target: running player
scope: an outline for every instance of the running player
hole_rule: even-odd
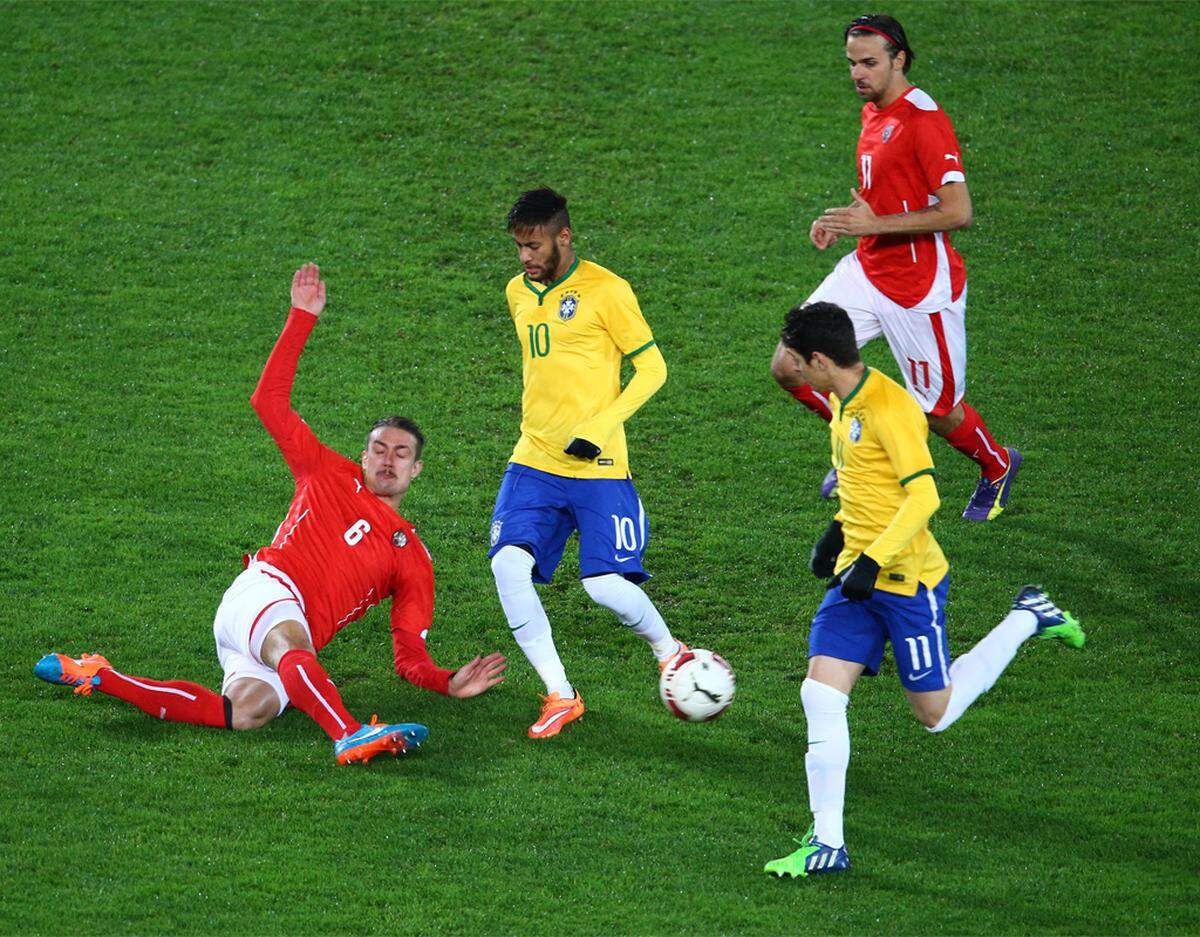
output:
[[[876,675],[887,641],[891,642],[899,676],[916,719],[932,732],[941,732],[954,723],[978,697],[992,687],[1025,640],[1036,634],[1082,648],[1086,637],[1076,620],[1056,607],[1038,586],[1026,586],[1018,592],[1007,617],[965,654],[951,664],[945,632],[945,605],[949,589],[948,563],[927,525],[939,505],[923,412],[901,386],[861,362],[851,317],[835,304],[820,302],[789,311],[782,332],[782,344],[791,367],[830,402],[832,461],[839,474],[841,509],[812,551],[811,569],[820,579],[834,576],[810,627],[808,675],[800,690],[809,734],[806,768],[813,823],[797,851],[766,864],[765,871],[781,876],[840,871],[851,865],[843,836],[843,807],[850,741],[846,712],[850,693],[860,674]]]
[[[971,225],[972,209],[961,152],[950,120],[927,93],[911,85],[906,76],[915,57],[902,26],[890,16],[875,14],[857,17],[845,30],[844,40],[852,80],[863,105],[857,151],[858,186],[848,207],[829,209],[811,224],[810,240],[823,251],[843,237],[858,237],[857,249],[843,257],[807,302],[834,302],[850,313],[859,347],[882,334],[886,338],[910,392],[922,408],[932,429],[980,466],[981,476],[962,517],[976,521],[994,520],[1006,506],[1022,455],[997,443],[979,415],[964,399],[966,354],[965,318],[967,283],[964,261],[951,245],[948,232]],[[829,421],[829,402],[792,368],[785,347],[778,345],[772,363],[772,375],[792,396]],[[833,497],[838,478],[832,469],[821,486],[824,497]]]
[[[505,471],[492,516],[489,555],[502,608],[515,639],[547,687],[540,715],[527,731],[531,739],[551,738],[584,713],[584,701],[568,680],[534,584],[550,582],[571,532],[578,530],[581,579],[588,594],[649,644],[661,668],[683,647],[672,636],[658,610],[638,585],[649,578],[642,564],[649,530],[646,515],[630,476],[623,423],[666,382],[666,365],[629,284],[603,267],[575,256],[566,199],[546,188],[524,192],[508,214],[508,231],[513,235],[524,271],[509,282],[505,292],[523,357],[522,432]],[[631,360],[636,373],[622,391],[619,372],[623,358]]]
[[[339,631],[389,595],[396,672],[413,684],[454,697],[474,697],[502,681],[506,661],[499,653],[477,658],[455,672],[436,667],[425,647],[432,618],[434,583],[431,557],[410,523],[397,510],[411,482],[421,473],[423,436],[415,423],[399,416],[382,419],[371,428],[358,464],[325,447],[289,404],[298,359],[327,299],[317,266],[308,263],[293,276],[290,314],[250,401],[279,448],[297,483],[291,507],[269,546],[244,559],[246,568],[228,589],[215,615],[214,636],[224,677],[220,694],[189,681],[161,681],[119,673],[99,654],[77,659],[50,653],[35,666],[36,675],[50,682],[75,686],[77,694],[90,695],[93,690],[127,701],[155,718],[232,729],[251,729],[265,725],[291,704],[315,720],[332,739],[338,763],[364,763],[381,752],[399,753],[426,740],[427,728],[416,724],[362,724],[350,714],[315,654]]]

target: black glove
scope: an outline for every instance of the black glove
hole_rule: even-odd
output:
[[[587,461],[592,461],[601,453],[601,449],[591,442],[578,437],[573,437],[564,450],[565,453],[574,457]]]
[[[827,579],[833,575],[836,561],[844,545],[844,540],[841,523],[834,520],[813,547],[810,560],[810,568],[815,576],[822,579]]]
[[[862,553],[851,566],[844,571],[841,577],[841,590],[843,597],[850,601],[860,602],[870,598],[873,593],[877,577],[880,571],[880,565],[866,554]]]

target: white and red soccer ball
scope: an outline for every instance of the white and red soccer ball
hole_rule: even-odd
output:
[[[722,657],[709,650],[698,648],[689,648],[676,655],[661,674],[659,690],[662,701],[675,716],[686,721],[697,722],[711,721],[721,715],[733,700],[736,688],[736,680],[731,667]]]

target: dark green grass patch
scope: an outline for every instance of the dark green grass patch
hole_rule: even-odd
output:
[[[946,736],[931,737],[910,718],[890,666],[854,692],[847,829],[855,870],[833,879],[778,883],[760,872],[807,825],[799,683],[820,586],[805,573],[809,546],[831,514],[815,493],[829,456],[825,429],[772,385],[766,367],[783,312],[813,289],[837,259],[807,245],[811,217],[849,197],[858,114],[838,48],[847,4],[3,4],[0,288],[4,420],[0,438],[0,699],[4,706],[1,931],[372,933],[1196,932],[1199,861],[1194,626],[1199,614],[1195,404],[1195,112],[1185,63],[1196,48],[1175,4],[899,4],[918,57],[913,77],[949,110],[964,146],[977,223],[956,238],[971,271],[969,399],[1027,459],[1009,512],[986,528],[960,521],[975,467],[935,439],[943,507],[934,527],[952,563],[951,651],[962,654],[1002,616],[1021,582],[1043,581],[1090,629],[1084,652],[1031,644],[993,690]],[[354,455],[374,418],[398,410],[416,416],[430,436],[426,471],[404,505],[434,553],[440,597],[430,648],[447,665],[495,648],[513,654],[510,681],[488,697],[466,703],[434,697],[393,677],[383,609],[344,631],[322,656],[354,713],[428,722],[431,743],[402,762],[336,769],[327,739],[298,713],[243,735],[158,723],[108,698],[85,701],[35,681],[30,667],[45,651],[102,651],[126,672],[218,683],[211,616],[244,551],[264,544],[285,510],[292,482],[246,401],[285,314],[290,273],[308,259],[321,263],[332,298],[302,362],[295,403],[329,445]],[[581,253],[631,280],[670,366],[670,382],[628,425],[634,471],[653,526],[650,593],[681,638],[725,653],[739,675],[738,703],[714,725],[684,726],[661,710],[649,653],[582,594],[570,556],[543,595],[566,666],[590,706],[585,720],[545,746],[524,739],[541,687],[508,636],[485,557],[490,506],[519,422],[519,357],[501,290],[517,266],[502,218],[518,191],[545,182],[569,195]],[[897,375],[886,347],[874,345],[867,361]]]

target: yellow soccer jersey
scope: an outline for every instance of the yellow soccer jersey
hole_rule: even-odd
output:
[[[633,358],[654,346],[654,339],[629,283],[597,264],[577,259],[563,277],[546,286],[519,275],[507,284],[506,295],[522,352],[523,384],[521,436],[511,456],[511,461],[557,475],[582,478],[624,478],[630,475],[623,423],[604,428],[605,439],[590,439],[603,450],[597,460],[586,462],[563,453],[578,427],[610,406],[621,393],[620,376],[622,357]]]
[[[831,424],[832,460],[837,472],[841,507],[836,518],[842,523],[845,544],[834,569],[839,574],[865,550],[882,565],[875,588],[903,595],[915,595],[919,583],[931,589],[948,573],[948,563],[926,523],[890,560],[870,553],[869,549],[892,522],[907,497],[905,485],[935,472],[927,444],[928,423],[919,406],[904,388],[876,370],[867,368],[860,383],[842,400],[830,394],[833,417]],[[931,496],[930,510],[937,503],[935,494]]]

